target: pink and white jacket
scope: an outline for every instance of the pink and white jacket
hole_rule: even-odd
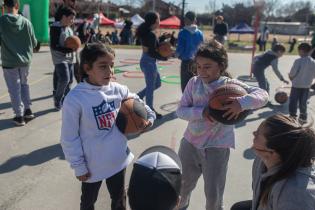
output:
[[[191,78],[186,87],[177,110],[177,116],[180,118],[189,122],[184,134],[184,138],[197,148],[202,149],[211,147],[226,148],[234,148],[235,144],[234,125],[227,125],[217,122],[211,122],[202,115],[204,107],[208,105],[208,101],[210,96],[216,88],[229,82],[237,84],[243,87],[248,93],[248,94],[237,99],[241,106],[242,110],[255,109],[262,107],[268,102],[268,93],[264,90],[257,87],[252,87],[238,80],[222,76],[217,80],[207,84],[202,81],[197,75],[196,77]]]

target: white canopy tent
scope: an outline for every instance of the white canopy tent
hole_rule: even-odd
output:
[[[138,14],[136,14],[130,18],[130,20],[133,24],[132,26],[136,28],[142,23],[144,22],[144,19]],[[122,29],[124,26],[124,22],[126,21],[122,20],[124,21],[117,22],[115,23],[115,27],[119,29]]]

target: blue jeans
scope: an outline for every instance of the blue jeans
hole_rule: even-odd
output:
[[[269,94],[269,83],[265,76],[265,70],[263,69],[256,68],[254,67],[253,73],[258,83],[259,87],[260,88],[266,90]]]
[[[13,110],[16,116],[19,117],[24,115],[24,110],[30,108],[31,103],[29,87],[27,79],[29,72],[29,68],[28,66],[26,67],[7,68],[3,67],[3,71],[4,77],[8,90],[10,97]]]
[[[161,82],[160,75],[157,69],[156,60],[148,55],[147,53],[143,53],[143,54],[140,61],[140,66],[141,70],[144,74],[145,79],[146,87],[138,93],[139,96],[142,100],[145,97],[146,104],[152,109],[153,109],[153,92],[161,86]]]
[[[297,117],[297,108],[299,104],[300,114],[300,119],[305,120],[307,120],[307,103],[309,91],[309,88],[296,88],[292,87],[291,90],[289,101],[289,112],[291,116],[296,117]]]
[[[59,63],[61,64],[56,64],[55,67],[53,78],[53,93],[55,102],[55,106],[61,106],[64,98],[70,90],[71,85],[73,81],[73,69],[74,67],[72,63]]]

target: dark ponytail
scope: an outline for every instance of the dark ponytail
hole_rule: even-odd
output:
[[[136,32],[136,37],[141,39],[147,33],[151,30],[151,26],[156,23],[157,20],[159,16],[158,13],[154,12],[149,12],[145,15],[144,20],[146,21],[139,25]]]

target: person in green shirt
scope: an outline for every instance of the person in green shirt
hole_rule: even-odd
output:
[[[31,102],[28,81],[29,70],[33,53],[33,49],[37,44],[37,42],[31,22],[18,13],[19,9],[19,0],[4,0],[4,6],[8,13],[0,17],[0,34],[1,54],[3,73],[10,97],[13,110],[15,114],[13,121],[17,126],[21,126],[25,125],[25,121],[32,120],[34,116],[30,108]]]

